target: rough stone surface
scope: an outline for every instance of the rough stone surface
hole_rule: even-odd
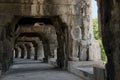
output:
[[[41,41],[39,43],[38,56],[38,60],[44,61],[43,60],[44,56],[43,45]]]
[[[78,26],[74,28],[73,26],[73,29],[71,31],[72,38],[75,40],[76,40],[80,41],[82,37],[81,30],[79,26]]]
[[[95,67],[103,65],[103,62],[99,61],[80,61],[82,62],[69,61],[68,64],[68,71],[75,74],[76,75],[81,77],[85,80],[97,80],[96,77],[99,76],[95,74],[97,73],[101,73],[101,70],[98,71],[94,70],[94,66]],[[103,73],[102,75],[104,75]],[[96,75],[96,76],[95,77],[95,75]]]
[[[92,41],[94,37],[93,36],[93,32],[91,24],[91,0],[0,0],[0,46],[1,44],[0,51],[0,64],[2,64],[2,67],[3,71],[7,71],[9,67],[13,60],[14,43],[16,42],[16,36],[17,38],[20,34],[21,33],[16,34],[17,30],[19,30],[19,20],[22,18],[26,18],[27,16],[31,18],[41,18],[41,16],[51,16],[56,17],[57,15],[57,18],[52,18],[52,21],[50,25],[54,26],[56,33],[58,42],[57,53],[57,61],[59,66],[62,67],[67,67],[67,62],[72,58],[76,57],[81,59],[79,60],[89,60],[88,57],[94,61],[93,57],[94,55],[90,57],[90,56],[87,55],[90,55],[92,51],[88,50],[88,48],[91,48],[89,44],[94,45]],[[104,0],[97,0],[99,9],[98,8],[99,16],[99,25],[101,29],[101,32],[103,43],[108,60],[108,63],[106,64],[107,76],[107,80],[119,80],[120,72],[120,44],[120,13],[120,0],[108,0],[110,1]],[[81,28],[81,41],[78,41],[80,45],[75,44],[71,34],[71,30],[78,26]],[[34,45],[35,56],[37,51],[37,47],[35,46]],[[25,53],[24,52],[22,48],[21,51],[23,55]],[[51,52],[50,47],[46,49],[49,49],[49,53]],[[24,30],[22,31],[27,32],[31,32],[26,30]],[[86,43],[86,41],[90,42],[91,43]],[[30,21],[26,20],[24,20],[28,22]],[[39,28],[34,27],[34,28],[39,29]],[[34,30],[33,28],[33,32],[35,32]],[[47,29],[48,31],[49,33],[49,29]],[[24,57],[22,54],[21,56]],[[95,46],[92,47],[95,48]],[[78,56],[75,55],[78,54]],[[40,34],[43,35],[45,34]]]
[[[97,66],[99,67],[94,67],[94,72],[95,80],[106,80],[105,67],[103,66]]]
[[[89,47],[89,52],[90,52],[89,56],[89,60],[96,61],[102,60],[101,59],[101,53],[99,44],[100,43],[96,40],[95,39]]]
[[[18,47],[17,46],[18,50],[18,58],[22,57],[21,56],[21,49]]]
[[[119,58],[120,54],[120,34],[119,36],[120,32],[120,13],[119,15],[120,11],[120,1],[118,0],[109,0],[109,2],[105,0],[98,0],[99,14],[99,25],[101,29],[101,32],[103,43],[107,57],[108,60],[106,65],[107,75],[107,80],[119,80],[120,78],[119,79],[120,75],[120,56]]]

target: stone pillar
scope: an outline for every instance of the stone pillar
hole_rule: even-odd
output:
[[[15,50],[15,58],[18,58],[18,49],[17,48],[13,49]]]
[[[43,60],[44,56],[43,47],[42,41],[41,40],[38,44],[38,56],[37,54],[38,60],[44,61]]]
[[[21,58],[24,58],[25,56],[25,50],[23,45],[20,46],[21,50]]]
[[[99,26],[101,29],[102,40],[104,47],[107,57],[106,71],[107,73],[107,80],[120,80],[120,34],[119,36],[120,32],[120,0],[108,0],[110,1],[104,0],[97,0],[98,2],[99,12],[98,10],[99,14]]]
[[[101,61],[101,53],[99,43],[97,40],[92,40],[94,41],[90,43],[92,44],[89,46],[89,56],[88,54],[89,58],[89,61]]]
[[[61,35],[60,32],[57,36],[58,43],[57,52],[57,64],[59,68],[64,69],[66,68],[67,62],[66,64],[66,60],[67,54],[66,56],[64,49],[65,51],[65,44],[64,35]]]
[[[34,45],[35,54],[34,56],[34,60],[37,60],[38,59],[37,54],[38,56],[38,44],[36,42]]]
[[[57,60],[57,48],[55,48],[54,51],[54,59]]]
[[[15,48],[13,51],[13,60],[15,57]]]
[[[56,44],[52,44],[54,43],[50,44],[50,51],[51,55],[50,53],[50,58],[54,58],[55,57],[54,53],[55,47]]]
[[[2,67],[3,57],[3,45],[2,47],[3,44],[1,40],[0,42],[0,46],[1,44],[0,49],[0,71],[2,71]]]
[[[30,45],[26,45],[27,53],[27,59],[31,59],[31,46]]]
[[[96,80],[106,80],[106,78],[105,67],[101,66],[98,66],[93,68],[95,79]]]
[[[18,58],[22,57],[21,56],[21,48],[19,47],[17,47],[18,51]]]
[[[35,53],[35,48],[32,43],[31,48],[31,57],[30,55],[31,59],[34,59]]]
[[[13,58],[13,45],[11,40],[7,39],[6,38],[3,42],[3,62],[2,60],[3,64],[2,62],[2,68],[3,72],[6,72],[9,68],[9,67],[13,61],[12,62]]]
[[[89,56],[89,48],[88,41],[82,40],[81,40],[80,44],[80,48],[79,57],[80,61],[87,61]]]
[[[24,43],[23,48],[24,46],[24,52],[25,50],[24,55],[25,60],[27,57],[27,49]]]
[[[80,43],[79,42],[81,41],[82,37],[81,29],[80,26],[77,26],[72,28],[71,33],[73,40],[73,45],[72,54],[70,56],[71,60],[74,61],[78,61],[80,59],[78,58],[79,54],[78,56],[79,50],[79,45]]]
[[[53,64],[57,62],[57,50],[56,43],[52,44],[54,43],[50,44],[50,52],[51,54],[49,56],[49,62],[48,60],[49,63],[55,65]]]
[[[48,62],[49,57],[50,53],[50,49],[49,44],[48,42],[42,41],[43,43],[44,55],[44,59],[43,60],[44,62]]]
[[[73,50],[71,58],[72,61],[78,61],[79,60],[78,56],[79,48],[78,44],[79,46],[79,44],[77,40],[73,40]]]

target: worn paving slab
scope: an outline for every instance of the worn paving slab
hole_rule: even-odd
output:
[[[14,65],[12,66],[11,67],[9,71],[4,75],[2,77],[0,80],[83,80],[78,77],[72,74],[67,72],[68,71],[63,71],[53,67],[52,65],[44,63],[39,62],[41,61],[28,60],[16,59]]]

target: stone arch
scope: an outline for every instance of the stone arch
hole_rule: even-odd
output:
[[[49,40],[48,40],[47,39],[45,40],[45,37],[42,41],[45,44],[47,43],[48,44],[50,42],[52,43],[53,42],[54,34],[56,34],[55,30],[53,31],[53,29],[55,27],[51,26],[51,18],[48,18],[48,17],[41,17],[41,18],[23,18],[18,22],[18,24],[26,24],[26,23],[28,24],[29,23],[31,24],[32,23],[32,24],[35,24],[35,22],[38,22],[39,24],[38,26],[41,25],[41,22],[45,24],[46,27],[46,30],[47,30],[47,26],[48,28],[52,28],[52,30],[51,31],[53,31],[54,34],[50,34],[53,35],[52,39],[50,39],[51,37],[49,37],[49,35],[46,35],[46,37],[48,37]],[[45,33],[44,33],[46,31],[40,32],[40,31],[36,31],[36,30],[40,30],[40,29],[36,29],[35,31],[28,31],[28,33],[31,33],[32,34],[33,32],[36,32],[38,34],[38,37],[39,35],[44,35]],[[24,29],[20,30],[20,32],[18,31],[19,33],[24,33],[24,31],[23,31]],[[25,23],[25,21],[29,20],[29,19],[32,19],[32,20],[30,20],[30,22],[28,21],[28,23],[27,22]],[[45,43],[44,40],[48,42]],[[24,19],[28,19],[24,21]],[[33,22],[31,22],[33,20]],[[42,28],[41,26],[40,28]],[[40,23],[39,22],[40,22]],[[48,25],[48,26],[47,25]],[[39,28],[39,27],[38,27]],[[49,30],[49,29],[48,29]],[[26,31],[25,31],[26,32]],[[23,34],[24,35],[24,34]],[[29,34],[28,35],[29,35]],[[33,35],[34,36],[34,35]],[[42,37],[43,38],[43,37]],[[55,39],[54,39],[55,40]]]

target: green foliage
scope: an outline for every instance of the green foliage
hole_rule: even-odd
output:
[[[100,38],[98,31],[98,23],[96,18],[94,19],[93,20],[93,26],[94,36],[96,40],[99,40]]]
[[[107,59],[104,49],[101,39],[99,39],[99,43],[101,50],[101,56],[103,61],[107,61]]]
[[[99,43],[101,50],[101,56],[103,61],[107,61],[107,59],[104,49],[101,39],[101,37],[99,35],[98,26],[98,22],[96,17],[94,20],[93,18],[93,27],[94,35],[95,39],[99,41]]]

